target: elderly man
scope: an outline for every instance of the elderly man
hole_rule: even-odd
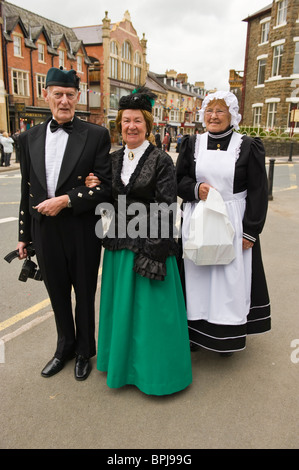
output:
[[[55,354],[42,371],[42,377],[49,377],[59,372],[67,361],[75,357],[75,378],[80,381],[87,378],[91,369],[90,359],[96,352],[94,333],[95,328],[94,305],[101,248],[101,243],[95,234],[96,215],[95,208],[98,203],[108,201],[111,196],[111,188],[110,139],[108,131],[102,127],[82,121],[75,116],[75,109],[80,96],[79,79],[74,70],[66,71],[51,67],[46,78],[46,88],[42,93],[52,112],[52,118],[20,135],[19,139],[21,172],[22,176],[19,221],[19,242],[17,246],[20,260],[26,257],[26,245],[33,241],[38,261],[54,312],[58,338]],[[100,184],[91,190],[84,185],[86,176],[91,172],[98,176]],[[73,317],[71,295],[72,286],[74,288],[76,304]]]

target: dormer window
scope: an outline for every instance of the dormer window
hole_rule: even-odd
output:
[[[22,44],[21,37],[19,36],[14,35],[13,37],[14,51],[14,56],[22,57]]]

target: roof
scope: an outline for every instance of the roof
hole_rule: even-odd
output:
[[[82,40],[85,45],[98,44],[102,44],[102,25],[96,25],[92,26],[88,26],[78,27],[73,28],[73,30],[77,37],[81,40]]]
[[[76,35],[72,29],[36,14],[23,8],[16,6],[5,1],[2,4],[2,11],[3,17],[7,17],[6,23],[7,31],[10,32],[8,28],[12,27],[16,24],[16,20],[20,18],[26,29],[29,34],[30,27],[35,29],[44,27],[49,37],[53,35],[64,35],[68,41],[77,41],[78,39]]]
[[[89,59],[86,53],[83,42],[78,38],[72,28],[67,27],[56,22],[43,17],[39,15],[20,7],[16,6],[5,1],[1,3],[2,7],[2,15],[5,19],[6,31],[4,34],[6,40],[11,41],[10,34],[18,23],[19,23],[24,33],[26,47],[36,48],[35,41],[37,40],[41,33],[43,33],[48,43],[48,52],[51,54],[57,55],[57,48],[63,39],[69,47],[68,57],[72,60],[76,60],[73,54],[77,53],[81,46],[85,55],[85,62],[90,63]]]
[[[252,20],[264,14],[269,11],[271,11],[272,7],[272,2],[271,4],[254,13],[243,20],[247,22]]]

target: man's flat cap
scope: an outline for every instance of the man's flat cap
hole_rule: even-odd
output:
[[[51,68],[50,68],[47,74],[46,81],[46,87],[50,86],[73,87],[79,90],[79,86],[80,78],[76,75],[76,71],[74,70],[67,71],[60,68],[57,68],[53,67]]]

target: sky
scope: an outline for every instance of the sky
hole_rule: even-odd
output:
[[[84,26],[101,24],[107,10],[112,23],[121,22],[127,9],[130,13],[132,24],[141,40],[144,32],[147,42],[147,61],[149,65],[149,70],[156,73],[164,73],[168,70],[173,69],[179,73],[186,73],[190,84],[203,80],[206,89],[228,90],[229,69],[244,71],[244,65],[247,25],[244,19],[271,4],[272,0],[127,0],[50,0],[10,0],[11,3],[69,27]]]

